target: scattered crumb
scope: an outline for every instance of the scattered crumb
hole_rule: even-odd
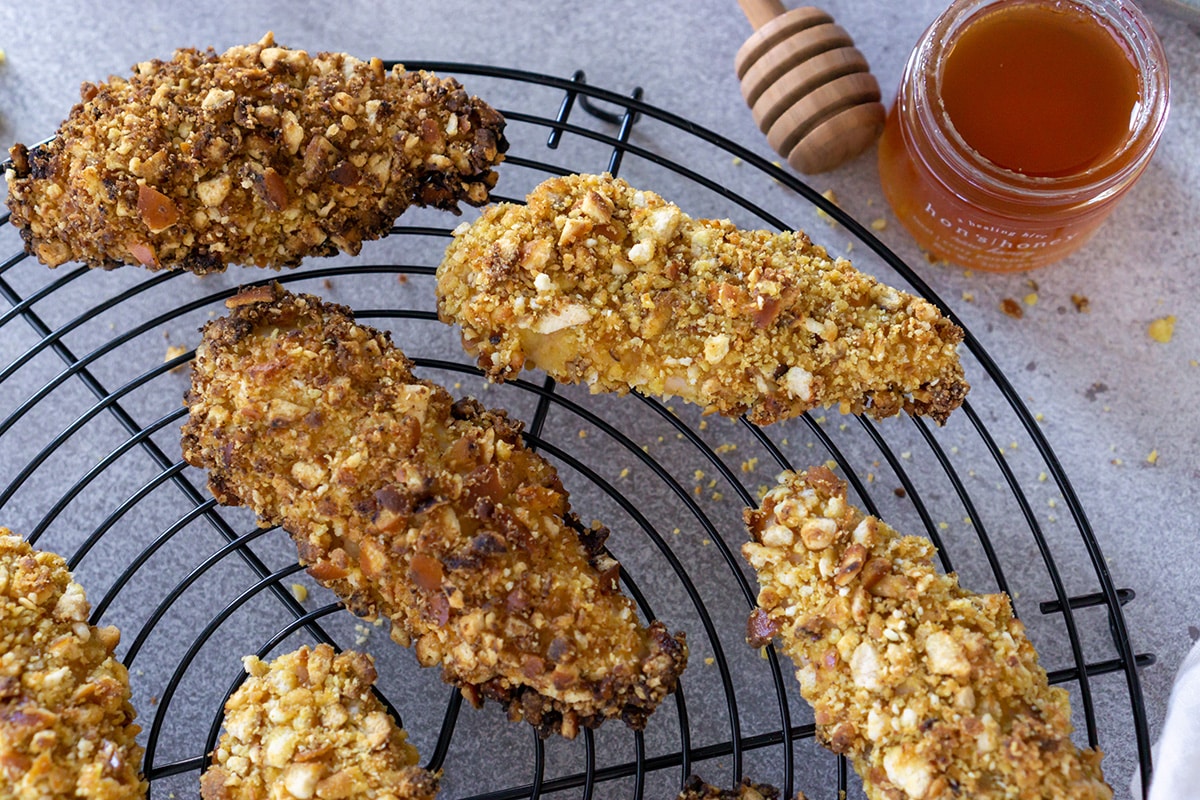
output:
[[[907,460],[911,459],[911,452],[907,451],[903,451],[900,455],[902,459]]]
[[[962,276],[969,278],[973,277],[973,271],[971,270],[964,270],[962,274],[964,275]]]
[[[822,208],[817,208],[817,217],[824,220],[831,226],[837,225],[836,221],[826,212]],[[839,205],[836,195],[831,188],[822,193],[822,197],[827,200],[835,206]]]
[[[587,437],[587,431],[581,428],[578,432],[578,438],[583,439]]]
[[[0,64],[6,63],[7,57],[6,53],[4,49],[0,48]]]
[[[845,251],[848,254],[852,253],[854,248],[854,243],[855,242],[851,241],[846,244]]]
[[[718,454],[725,454],[737,450],[737,445],[733,443],[727,443],[719,446],[714,451]]]
[[[408,281],[408,276],[405,274],[399,274],[398,277],[398,282],[401,284],[406,284]]]
[[[1119,458],[1113,458],[1110,463],[1115,466],[1123,466],[1123,460]]]
[[[707,420],[701,420],[698,426],[699,430],[703,431],[707,429],[708,425]]]
[[[1147,456],[1146,461],[1150,464],[1156,464],[1158,457],[1158,453],[1157,449],[1153,449]]]
[[[619,478],[623,479],[627,477],[630,472],[629,468],[623,468],[619,474]]]
[[[1039,412],[1035,414],[1035,421],[1041,422],[1044,421],[1044,414],[1040,412]]]
[[[1047,473],[1043,471],[1039,473],[1038,478],[1037,478],[1039,482],[1045,482],[1048,477]]]
[[[702,481],[705,477],[705,473],[701,470],[698,469],[694,471],[693,477],[694,481],[698,482]]]
[[[752,472],[757,466],[759,458],[753,457],[746,460],[741,463],[741,471],[747,473]]]
[[[1086,313],[1090,311],[1090,301],[1086,296],[1078,294],[1071,294],[1071,300],[1077,312],[1082,313]]]
[[[308,597],[308,590],[304,585],[297,583],[293,583],[291,586],[291,592],[293,596],[297,601],[302,603],[306,601]]]
[[[764,484],[758,486],[756,492],[757,498],[761,501],[765,497],[769,490],[769,487]]]
[[[723,493],[719,492],[712,492],[711,498],[714,502],[718,502],[723,501],[724,497]]]
[[[183,355],[188,351],[187,347],[180,345],[169,345],[166,350],[163,361],[165,363],[170,361]],[[170,372],[176,372],[182,369],[182,364],[171,369]]]
[[[679,527],[675,527],[672,531],[673,535],[678,535],[681,533],[681,529]]]
[[[707,657],[704,659],[704,663],[709,666],[711,666],[715,663],[715,659],[712,657]]]
[[[898,487],[893,490],[894,495],[899,498],[906,498],[906,490],[902,487]]]
[[[838,465],[836,461],[832,459],[828,459],[825,463],[826,468],[832,471],[837,469]]]
[[[1047,502],[1049,507],[1053,508],[1057,507],[1057,498],[1049,498]]]
[[[735,166],[739,166],[743,163],[741,158],[734,156],[731,163]]]
[[[1036,292],[1039,288],[1037,281],[1031,278],[1025,281],[1027,287],[1032,291]]]
[[[968,526],[973,526],[973,521],[972,517],[968,516],[964,516],[963,523]]]
[[[706,538],[702,539],[702,545],[704,546],[708,546],[711,544],[711,540],[709,538]]]
[[[938,526],[939,530],[947,530],[949,527],[949,523],[944,521],[939,521]]]
[[[885,230],[887,227],[887,220],[882,217],[874,219],[870,223],[870,227],[874,230],[878,232]]]
[[[322,281],[323,289],[329,290],[333,289],[333,283],[331,279],[327,278]]]
[[[1189,363],[1191,367],[1196,367],[1200,366],[1200,361],[1196,360],[1197,359],[1193,359],[1189,361]]]
[[[874,483],[875,479],[874,473],[868,472],[866,476],[867,483]]]
[[[1037,304],[1038,300],[1038,296],[1037,292],[1029,292],[1023,299],[1025,304],[1029,306],[1033,306]]]
[[[962,294],[962,299],[966,302],[974,302],[975,296],[973,292],[964,291]]]
[[[356,646],[360,646],[366,643],[370,637],[371,633],[371,629],[365,625],[358,623],[355,626],[355,642]]]
[[[1013,298],[1004,298],[999,305],[1002,312],[1011,317],[1018,319],[1023,317],[1023,310],[1019,304]]]
[[[1168,316],[1155,320],[1148,325],[1148,334],[1154,340],[1160,343],[1167,343],[1172,340],[1176,318],[1173,314]]]

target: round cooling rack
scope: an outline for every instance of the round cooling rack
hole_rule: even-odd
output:
[[[1034,418],[969,331],[961,351],[972,394],[944,427],[906,416],[881,422],[820,412],[764,428],[637,396],[591,396],[581,387],[558,385],[536,372],[503,387],[488,385],[435,312],[434,271],[458,217],[416,208],[382,241],[368,243],[359,256],[314,260],[283,274],[236,268],[217,276],[43,266],[25,255],[11,225],[0,231],[0,247],[17,252],[0,266],[0,524],[65,557],[93,603],[93,623],[118,625],[146,749],[144,768],[154,797],[196,796],[198,778],[219,733],[223,703],[241,681],[243,655],[271,658],[308,642],[365,650],[376,658],[380,693],[430,767],[441,770],[444,798],[673,797],[690,773],[728,788],[744,777],[815,798],[863,797],[860,783],[844,761],[815,744],[812,717],[785,658],[745,645],[745,623],[757,592],[739,551],[745,535],[741,517],[783,470],[827,463],[849,483],[853,501],[903,532],[927,535],[938,548],[941,566],[974,592],[1008,592],[1051,679],[1069,691],[1078,744],[1101,747],[1110,784],[1126,783],[1135,765],[1148,781],[1151,750],[1137,669],[1154,659],[1131,648],[1121,607],[1134,593],[1114,586],[1082,507]],[[622,564],[621,581],[644,615],[686,632],[692,656],[679,688],[637,733],[614,721],[574,739],[539,740],[527,724],[509,722],[495,703],[474,710],[381,627],[355,618],[304,573],[284,531],[258,528],[250,511],[216,506],[201,473],[180,460],[179,430],[197,331],[241,285],[273,281],[355,308],[359,321],[388,330],[425,377],[526,421],[527,440],[558,467],[577,513],[612,528],[608,546]],[[851,250],[856,267],[946,307],[920,278],[861,225],[804,183],[743,148],[639,98],[591,87],[580,73],[569,80],[510,70],[459,64],[409,63],[458,78],[507,117],[510,148],[494,199],[518,200],[549,174],[610,171],[679,203],[693,217],[728,217],[742,227],[802,228],[837,256]]]

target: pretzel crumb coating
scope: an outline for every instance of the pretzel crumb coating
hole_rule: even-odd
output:
[[[248,677],[225,705],[224,729],[208,769],[201,778],[201,800],[308,800],[312,798],[356,798],[362,800],[431,800],[437,794],[438,776],[418,766],[418,753],[371,690],[377,676],[371,656],[350,650],[336,655],[332,647],[322,643],[311,650],[307,645],[267,663],[252,655],[243,659]]]
[[[949,800],[953,798],[1105,799],[1113,797],[1101,774],[1101,752],[1074,745],[1067,691],[1051,686],[1006,594],[974,594],[934,568],[935,549],[927,539],[902,535],[847,503],[846,484],[820,466],[803,473],[784,473],[759,507],[745,512],[752,541],[743,546],[743,554],[758,574],[761,590],[747,629],[751,645],[762,646],[773,640],[795,662],[802,695],[813,706],[819,741],[851,759],[871,800]]]
[[[744,778],[736,789],[730,790],[719,788],[706,783],[699,776],[691,775],[687,779],[676,800],[780,800],[780,791],[771,785],[758,784]],[[805,800],[805,794],[798,792],[793,800]]]
[[[209,469],[209,486],[220,503],[250,506],[266,524],[281,524],[296,541],[302,564],[359,616],[389,618],[393,640],[413,647],[421,665],[441,665],[443,676],[477,706],[489,698],[503,703],[512,719],[527,719],[544,736],[556,731],[569,738],[614,717],[637,729],[675,686],[688,654],[683,634],[670,635],[660,620],[643,626],[632,601],[619,590],[619,567],[603,548],[607,529],[583,526],[572,512],[555,467],[523,444],[518,423],[469,399],[455,401],[441,386],[413,377],[411,364],[386,333],[355,324],[349,309],[265,285],[232,298],[232,314],[207,324],[196,357],[182,448],[188,463]]]
[[[753,423],[768,424],[824,405],[881,418],[907,411],[943,422],[968,393],[956,349],[964,333],[927,301],[879,283],[812,243],[803,232],[741,231],[728,221],[693,219],[657,195],[605,174],[557,176],[542,183],[527,197],[527,205],[499,204],[485,210],[478,221],[460,226],[437,272],[440,319],[461,325],[464,345],[494,381],[515,378],[523,368],[540,367],[558,381],[586,383],[593,392],[634,390],[656,396],[676,396],[727,416],[746,414]]]
[[[83,588],[73,580],[61,556],[37,550],[5,528],[0,528],[0,797],[4,800],[49,800],[53,799],[122,800],[146,796],[148,785],[139,774],[144,749],[135,741],[138,733],[126,669],[112,654],[120,639],[116,627],[95,627],[88,624],[90,608]]]
[[[150,269],[182,268],[198,273],[218,272],[232,263],[277,268],[296,266],[303,257],[359,252],[363,241],[381,237],[411,204],[456,210],[459,202],[482,206],[497,178],[493,169],[507,147],[502,116],[451,79],[396,67],[389,72],[378,58],[365,61],[341,53],[310,54],[278,45],[270,33],[256,44],[232,47],[223,54],[181,48],[170,61],[152,60],[135,65],[132,77],[82,85],[81,98],[52,141],[30,148],[17,144],[10,151],[8,205],[28,251],[50,267],[75,260],[100,269],[139,264]]]

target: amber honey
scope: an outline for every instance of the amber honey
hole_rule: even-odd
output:
[[[931,26],[911,56],[880,144],[880,168],[884,191],[901,221],[933,256],[966,266],[994,270],[1026,269],[1054,262],[1081,247],[1145,168],[1165,123],[1168,101],[1166,67],[1158,40],[1140,12],[1127,0],[959,0]]]

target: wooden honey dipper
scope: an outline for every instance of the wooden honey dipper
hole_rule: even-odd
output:
[[[879,86],[862,54],[853,45],[852,38],[823,11],[810,6],[787,11],[779,0],[739,0],[739,4],[755,31],[735,55],[735,66],[744,97],[760,129],[766,134],[770,146],[800,172],[810,174],[833,169],[868,148],[881,134],[886,119]]]

